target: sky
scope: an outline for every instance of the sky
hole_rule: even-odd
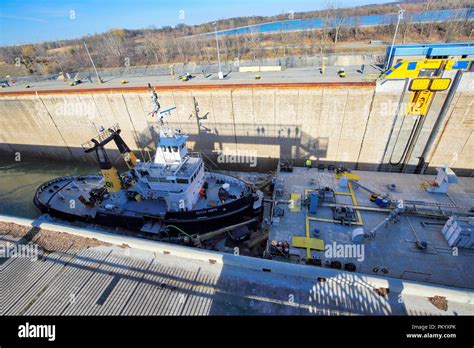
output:
[[[328,2],[340,7],[349,7],[368,4],[391,2],[384,0],[242,0],[65,0],[0,0],[0,46],[78,38],[89,34],[100,33],[116,28],[131,29],[139,29],[151,27],[174,26],[180,23],[191,25],[204,23],[220,19],[243,16],[259,15],[263,16],[322,9],[326,7]]]

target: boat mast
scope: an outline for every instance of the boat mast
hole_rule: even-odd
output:
[[[112,164],[106,152],[104,146],[113,140],[120,152],[127,165],[131,170],[137,163],[137,159],[133,153],[124,141],[119,135],[121,131],[117,124],[107,130],[102,131],[98,136],[83,144],[82,145],[86,153],[89,153],[95,151],[108,192],[119,192],[122,187],[121,180],[118,172]]]
[[[102,174],[104,178],[106,188],[109,193],[115,193],[121,191],[121,181],[118,172],[112,164],[102,144],[98,142],[94,139],[90,140],[96,144],[94,148],[101,170]]]
[[[120,135],[121,129],[117,129],[115,132],[111,129],[108,130],[114,133],[113,139],[117,147],[123,158],[129,169],[132,169],[137,163],[137,159],[135,155],[121,137]]]

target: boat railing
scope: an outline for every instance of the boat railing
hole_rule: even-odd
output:
[[[243,189],[247,188],[246,187],[245,183],[242,181],[238,179],[231,176],[213,172],[210,173],[210,178],[213,178],[217,180],[221,180],[230,184],[231,183],[236,185]]]
[[[120,131],[120,127],[118,123],[115,123],[114,125],[100,132],[100,134],[90,140],[83,143],[81,145],[84,150],[89,150],[95,147],[95,143],[91,140],[93,139],[97,141],[99,143],[106,139],[114,133],[116,133]]]

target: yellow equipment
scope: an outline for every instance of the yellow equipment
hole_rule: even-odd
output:
[[[127,165],[131,170],[138,162],[138,161],[135,155],[120,136],[121,130],[117,124],[106,130],[104,128],[98,136],[83,144],[82,145],[86,153],[89,153],[95,151],[105,183],[106,188],[108,192],[119,192],[122,188],[122,181],[117,171],[114,167],[107,154],[104,146],[113,140]]]
[[[408,106],[406,111],[408,115],[421,116],[426,115],[434,95],[434,92],[448,89],[451,83],[451,79],[438,77],[442,71],[456,69],[465,70],[469,69],[472,61],[467,59],[463,60],[449,59],[426,59],[417,61],[400,61],[387,71],[384,76],[387,79],[412,79],[408,89],[412,92]],[[428,76],[420,76],[421,73]]]
[[[127,165],[129,169],[133,168],[137,163],[137,159],[134,153],[129,150],[127,146],[127,150],[126,151],[122,153],[122,156]]]
[[[428,78],[416,78],[411,81],[409,88],[410,91],[419,91],[428,90],[431,83],[431,80]]]
[[[299,236],[293,236],[292,239],[292,246],[298,248],[306,248],[320,251],[324,251],[324,242],[322,239],[314,238],[310,238]]]
[[[345,171],[343,172],[336,172],[336,175],[335,175],[337,179],[341,178],[341,177],[345,176],[350,180],[360,181],[359,180],[359,176],[357,174]]]
[[[102,169],[101,171],[104,178],[105,183],[107,191],[110,192],[119,192],[121,189],[121,182],[118,174],[115,168],[113,166],[112,168],[106,169]]]
[[[435,71],[441,68],[444,70],[468,70],[473,60],[466,59],[462,60],[450,59],[424,59],[426,60],[412,61],[401,61],[396,64],[391,68],[385,72],[384,77],[388,79],[395,79],[414,78],[418,77],[421,71],[431,70]]]
[[[421,91],[413,92],[411,96],[409,104],[406,111],[408,115],[422,116],[426,115],[433,95],[433,92],[427,90]]]
[[[451,83],[451,79],[449,78],[435,78],[434,80],[433,78],[429,89],[432,91],[442,91],[448,89]]]
[[[346,73],[344,69],[340,69],[338,72],[339,77],[344,78],[346,77]]]
[[[435,77],[431,78],[425,77],[420,78],[414,78],[411,82],[409,88],[410,91],[422,91],[426,90],[435,91],[441,91],[445,90],[449,88],[451,82],[451,78],[443,78]]]
[[[451,78],[443,78],[435,77],[431,78],[425,77],[420,78],[414,78],[411,82],[409,86],[409,90],[413,92],[411,95],[409,104],[406,111],[408,115],[422,116],[426,115],[435,91],[442,91],[448,89],[451,83]]]
[[[184,74],[186,75],[181,76],[182,81],[188,81],[192,78],[194,77],[189,73]]]

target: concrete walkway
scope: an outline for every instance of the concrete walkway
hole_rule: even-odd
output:
[[[473,292],[442,287],[435,287],[389,279],[378,279],[357,274],[299,265],[292,265],[271,261],[198,250],[129,238],[103,234],[103,240],[120,240],[131,246],[104,245],[86,248],[84,242],[78,243],[71,234],[71,244],[46,252],[41,250],[36,257],[13,257],[0,259],[2,292],[4,300],[1,309],[1,315],[261,315],[381,315],[474,314]],[[0,230],[0,246],[12,249],[21,245],[34,248],[30,238],[13,236],[11,228],[18,226],[10,223]],[[442,311],[430,303],[427,297],[435,293],[448,298],[448,311]],[[386,296],[379,295],[374,288],[385,284],[390,290]],[[42,228],[65,230],[76,230],[44,223]],[[89,231],[91,237],[100,237],[100,232]],[[38,229],[32,228],[27,235],[38,233]],[[263,265],[270,268],[257,268]],[[79,234],[86,230],[78,230]]]
[[[27,83],[20,83],[6,87],[0,90],[0,95],[7,95],[11,93],[58,90],[63,91],[70,91],[98,89],[117,88],[127,89],[131,87],[146,87],[148,83],[153,85],[180,88],[188,86],[196,87],[202,85],[208,85],[214,87],[221,85],[226,86],[237,84],[242,85],[254,84],[259,85],[286,84],[313,83],[339,83],[344,84],[349,83],[366,83],[372,85],[370,81],[374,80],[378,71],[370,67],[366,67],[364,75],[358,71],[361,66],[351,66],[345,67],[346,77],[342,78],[338,76],[339,67],[327,66],[323,75],[318,68],[295,68],[277,72],[231,72],[222,80],[218,79],[217,74],[209,74],[205,76],[202,74],[193,74],[194,77],[190,80],[185,82],[180,80],[178,76],[163,75],[157,76],[140,76],[104,77],[104,83],[100,84],[95,82],[91,83],[85,79],[82,83],[75,86],[70,86],[68,82],[54,80],[50,80]],[[256,81],[255,77],[257,74],[262,77]],[[126,80],[127,84],[122,84],[121,80]],[[92,81],[96,81],[95,76]]]

